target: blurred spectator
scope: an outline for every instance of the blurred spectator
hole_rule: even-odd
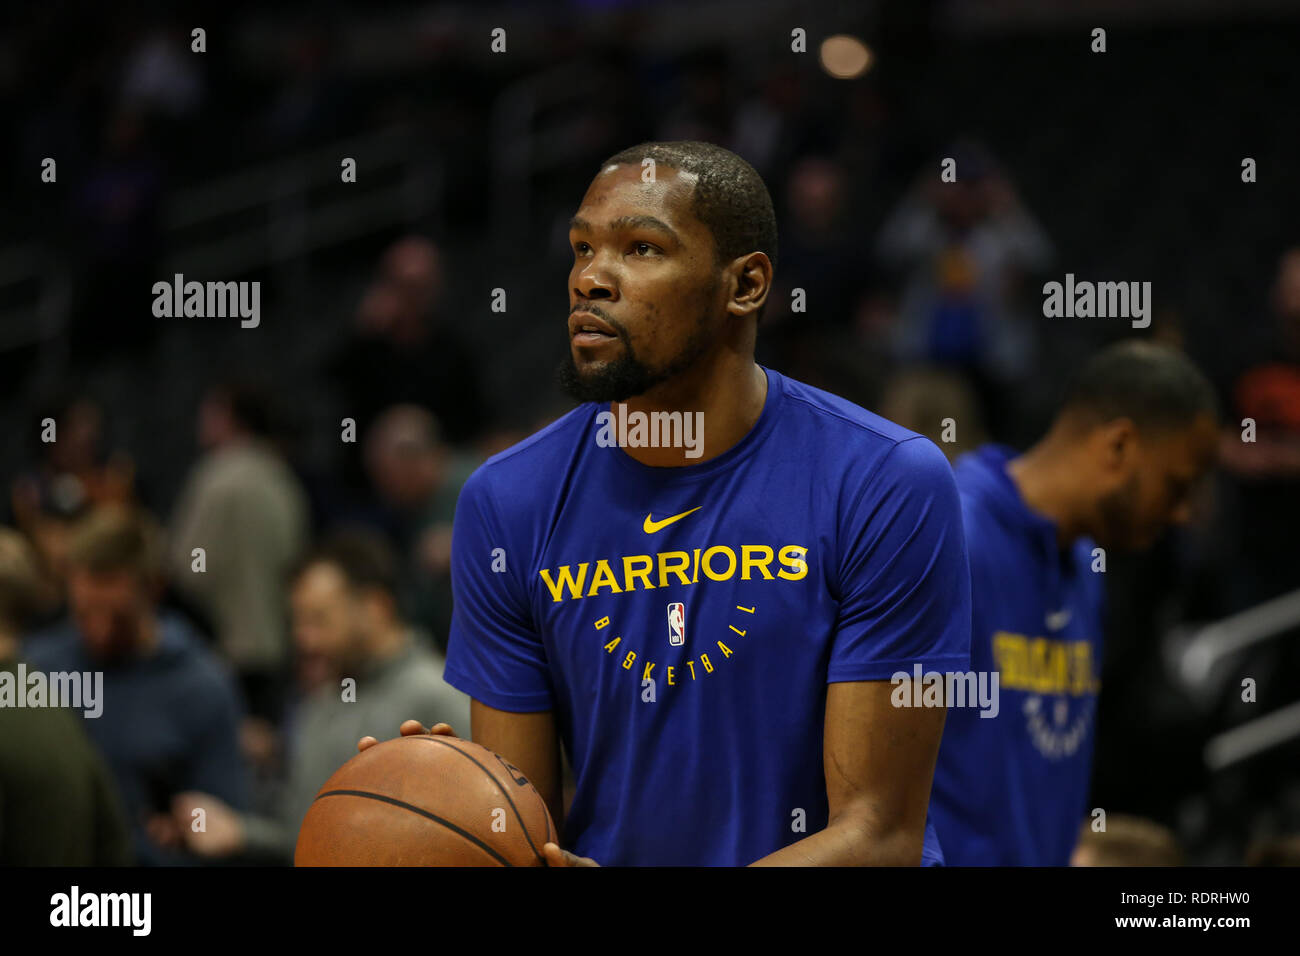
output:
[[[443,657],[423,646],[399,616],[396,599],[396,565],[394,555],[377,534],[353,530],[338,532],[303,558],[292,573],[292,601],[295,641],[308,670],[330,675],[305,699],[289,725],[287,786],[275,817],[259,817],[234,811],[211,794],[189,793],[176,802],[176,821],[192,850],[207,857],[239,855],[290,863],[299,827],[317,792],[332,773],[356,754],[356,742],[363,736],[394,737],[401,722],[413,718],[430,725],[447,721],[459,734],[469,734],[469,698],[443,682]],[[207,832],[197,833],[184,825],[195,806],[207,810]]]
[[[797,155],[798,148],[805,138],[802,134],[807,123],[804,114],[807,108],[807,81],[800,71],[787,63],[774,65],[764,72],[758,91],[746,98],[736,111],[734,134],[729,147],[742,156],[770,183],[784,182]]]
[[[107,449],[102,407],[84,395],[68,395],[55,400],[38,411],[30,433],[36,464],[15,478],[11,487],[11,505],[15,523],[36,547],[41,573],[41,591],[35,611],[38,623],[48,623],[61,612],[64,599],[66,540],[71,523],[99,504],[131,504],[136,502],[135,462],[124,451]]]
[[[195,859],[180,851],[180,834],[171,819],[171,800],[186,789],[210,791],[235,807],[245,806],[249,781],[237,747],[241,705],[232,677],[183,620],[155,606],[161,587],[161,528],[142,511],[105,505],[79,523],[68,546],[70,619],[25,641],[26,657],[43,671],[103,672],[102,713],[94,719],[83,719],[85,729],[111,770],[130,823],[137,861],[149,865],[184,864]]]
[[[120,866],[131,862],[130,837],[113,781],[74,715],[62,707],[21,707],[1,688],[9,682],[14,695],[27,695],[26,681],[18,682],[19,634],[38,599],[41,585],[36,555],[24,537],[12,529],[0,528],[0,866]]]
[[[357,309],[355,331],[327,364],[326,375],[340,390],[346,416],[356,419],[358,434],[365,434],[382,409],[401,402],[418,404],[432,412],[444,424],[448,441],[459,444],[476,438],[485,421],[478,362],[458,336],[457,327],[477,329],[487,350],[493,324],[491,314],[452,317],[443,313],[444,279],[442,259],[437,247],[425,237],[409,236],[393,244],[382,256],[377,274]],[[361,475],[356,472],[350,476],[360,487]]]
[[[197,64],[201,61],[190,52],[191,38],[189,31],[176,24],[170,24],[164,27],[157,27],[141,37],[123,65],[122,101],[145,110],[156,110],[168,117],[179,119],[193,114],[202,99],[203,83]]]
[[[269,394],[259,385],[232,382],[212,387],[201,402],[198,415],[198,441],[205,454],[193,467],[175,507],[167,561],[172,582],[207,610],[214,622],[219,648],[237,670],[253,715],[277,720],[290,644],[283,581],[286,570],[308,542],[308,502],[297,478],[272,442],[273,428]],[[203,548],[206,570],[194,571],[194,548]]]
[[[1245,866],[1300,866],[1300,834],[1254,841],[1248,848],[1245,857]]]
[[[1183,852],[1173,832],[1167,828],[1152,821],[1136,817],[1112,814],[1107,817],[1105,832],[1094,832],[1090,824],[1081,826],[1080,837],[1070,861],[1070,866],[1106,867],[1113,866],[1139,867],[1183,865]]]
[[[713,45],[689,52],[680,62],[680,95],[670,105],[653,139],[666,141],[690,140],[720,143],[727,141],[733,118],[733,107],[729,98],[729,52],[724,46]]]
[[[1001,386],[1027,375],[1035,356],[1036,345],[1027,316],[1019,313],[1015,281],[1021,272],[1045,269],[1051,258],[1051,246],[1045,233],[1022,205],[1009,179],[995,168],[986,149],[961,142],[947,152],[956,161],[956,182],[941,182],[938,162],[925,172],[884,225],[876,240],[876,254],[885,266],[904,273],[895,343],[897,358],[956,365],[971,374],[991,417],[999,416]]]
[[[1272,314],[1267,325],[1244,333],[1246,357],[1238,363],[1241,369],[1232,379],[1229,398],[1235,414],[1225,429],[1221,449],[1223,467],[1234,477],[1235,510],[1230,531],[1238,556],[1226,566],[1232,578],[1230,607],[1234,610],[1250,606],[1300,586],[1300,420],[1300,248],[1292,248],[1281,257],[1271,299]],[[1255,420],[1255,441],[1243,441],[1243,419]]]
[[[158,259],[161,246],[160,210],[164,187],[163,166],[149,143],[145,117],[134,109],[122,108],[111,115],[105,123],[103,152],[74,194],[73,235],[79,246],[74,296],[67,330],[70,354],[78,371],[103,362],[107,354],[139,350],[151,344],[158,324],[148,307],[150,287],[159,278]]]
[[[445,650],[451,615],[450,556],[452,525],[460,489],[478,464],[477,460],[457,453],[442,442],[437,421],[426,410],[410,405],[398,405],[384,412],[365,438],[365,465],[373,488],[391,518],[386,524],[389,537],[401,558],[399,588],[403,604],[416,622],[426,627],[439,647]]]
[[[937,368],[915,367],[898,372],[886,385],[880,403],[879,414],[893,422],[927,437],[941,449],[951,462],[968,450],[972,450],[986,441],[977,399],[966,381],[957,373]]]
[[[349,113],[349,95],[346,75],[337,69],[338,55],[332,26],[310,20],[301,20],[283,38],[285,46],[277,62],[284,65],[285,71],[279,90],[273,96],[263,121],[266,136],[270,144],[279,148],[298,148],[340,133],[339,125]]]
[[[780,272],[772,296],[771,328],[779,329],[782,319],[793,319],[800,330],[815,326],[845,327],[851,323],[856,303],[869,283],[868,262],[852,221],[846,221],[845,210],[849,198],[847,176],[839,164],[827,158],[810,157],[800,160],[793,169],[786,192],[786,206],[780,240]],[[806,296],[806,314],[790,316],[791,290],[801,288]],[[765,327],[762,334],[768,336],[771,330]]]

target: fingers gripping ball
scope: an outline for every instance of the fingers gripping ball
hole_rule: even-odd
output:
[[[543,798],[521,772],[496,754],[472,742],[452,737],[422,734],[383,741],[358,754],[336,771],[319,791],[300,828],[295,854],[295,866],[543,866],[542,845],[558,838]]]

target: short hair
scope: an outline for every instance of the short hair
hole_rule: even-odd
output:
[[[348,526],[334,531],[299,557],[289,570],[288,581],[295,582],[308,569],[319,564],[331,565],[341,572],[352,590],[356,592],[372,589],[377,589],[392,598],[396,607],[398,599],[398,563],[393,549],[382,535],[367,528]]]
[[[161,580],[163,572],[162,545],[162,527],[152,516],[139,507],[111,504],[97,507],[74,525],[68,546],[67,559],[69,568],[80,568],[95,574],[127,570],[136,574],[137,578],[148,586],[153,586]]]
[[[1184,859],[1183,851],[1174,833],[1166,827],[1150,820],[1134,816],[1111,814],[1107,821],[1105,832],[1094,832],[1086,822],[1080,830],[1079,846],[1091,850],[1096,866],[1181,866]]]
[[[673,141],[669,142],[647,142],[621,151],[601,164],[601,169],[617,164],[640,165],[644,158],[651,158],[658,165],[698,176],[692,199],[692,212],[711,232],[715,241],[715,257],[718,264],[758,251],[766,253],[775,271],[778,256],[777,225],[772,199],[762,178],[750,164],[733,152],[711,143],[696,141]]]
[[[226,405],[232,418],[246,431],[259,438],[273,438],[277,431],[277,411],[272,389],[260,379],[249,377],[239,377],[220,381],[213,386],[212,393]]]
[[[442,440],[442,429],[436,416],[426,408],[416,404],[404,403],[389,406],[378,414],[368,428],[365,438],[366,455],[372,455],[384,451],[396,452],[409,456],[413,453],[424,454],[439,450]]]
[[[1071,381],[1061,408],[1061,418],[1092,425],[1129,417],[1142,432],[1177,430],[1189,426],[1202,414],[1217,420],[1220,414],[1213,385],[1185,354],[1170,346],[1139,340],[1127,340],[1104,348],[1085,363]]]
[[[1300,834],[1254,840],[1248,847],[1245,856],[1245,866],[1300,866]]]

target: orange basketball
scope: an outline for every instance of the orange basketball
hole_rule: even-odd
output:
[[[542,796],[517,768],[496,754],[472,742],[454,737],[424,734],[380,742],[347,761],[322,787],[302,822],[295,851],[295,866],[543,866],[542,845],[558,839]]]

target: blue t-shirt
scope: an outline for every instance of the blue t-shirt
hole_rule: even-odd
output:
[[[991,444],[961,458],[955,467],[970,558],[972,597],[972,667],[978,672],[999,672],[998,714],[983,718],[975,707],[949,710],[934,779],[930,814],[950,865],[1067,865],[1086,815],[1102,650],[1103,574],[1092,571],[1094,542],[1081,537],[1064,553],[1058,548],[1056,524],[1028,509],[1005,467],[1016,451]]]
[[[886,680],[919,662],[927,669],[966,669],[969,664],[969,578],[957,496],[949,464],[933,443],[848,402],[767,370],[768,394],[759,420],[744,438],[717,459],[677,468],[651,468],[597,441],[603,405],[584,404],[537,434],[487,461],[463,487],[454,524],[452,573],[454,601],[446,681],[493,708],[516,712],[552,710],[575,773],[576,793],[563,828],[566,849],[612,865],[745,865],[824,828],[829,818],[822,752],[828,682]],[[928,824],[924,862],[943,861]]]

